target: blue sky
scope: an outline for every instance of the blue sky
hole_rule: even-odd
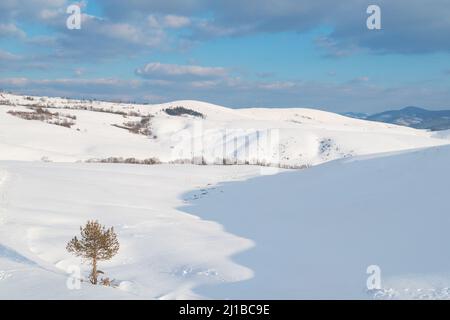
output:
[[[3,0],[0,4],[0,89],[29,94],[134,101],[154,103],[182,99],[203,100],[231,107],[311,107],[337,112],[373,112],[413,105],[435,109],[450,108],[450,2],[443,0],[377,1],[355,0],[338,1],[324,0],[226,0],[158,0],[148,1],[92,0],[77,2],[62,0]],[[82,15],[81,30],[68,30],[66,26],[66,7],[71,4],[80,4]],[[368,4],[378,4],[381,9],[382,30],[369,30],[366,26]]]

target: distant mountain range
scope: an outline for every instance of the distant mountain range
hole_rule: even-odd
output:
[[[346,116],[359,119],[382,122],[411,127],[419,129],[428,129],[434,131],[445,130],[450,129],[450,110],[446,110],[432,111],[417,107],[410,106],[399,110],[387,111],[371,115],[366,113],[348,112],[343,114]]]

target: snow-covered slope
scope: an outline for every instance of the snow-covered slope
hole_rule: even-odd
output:
[[[181,199],[181,195],[189,190],[197,190],[199,196],[204,196],[204,189],[219,181],[229,181],[255,176],[260,170],[253,166],[213,166],[167,165],[143,166],[118,164],[13,162],[0,161],[0,299],[178,299],[199,297],[192,293],[192,288],[201,284],[211,284],[248,279],[252,276],[252,271],[231,261],[228,256],[250,247],[252,242],[227,233],[217,223],[203,220],[176,209],[192,199]],[[97,219],[103,224],[114,227],[120,242],[119,254],[110,261],[100,263],[100,268],[117,283],[118,288],[98,287],[83,283],[80,290],[70,290],[66,285],[69,278],[67,271],[79,266],[85,279],[90,266],[68,253],[65,248],[68,241],[79,232],[79,227],[89,219]]]
[[[215,298],[256,299],[344,299],[393,298],[450,299],[450,256],[447,252],[450,241],[450,204],[448,197],[450,178],[450,146],[446,146],[373,157],[360,157],[335,161],[305,170],[287,172],[271,176],[260,177],[241,182],[227,183],[220,186],[221,192],[213,192],[209,196],[197,200],[182,210],[222,224],[227,231],[255,242],[255,247],[236,256],[233,260],[253,270],[255,276],[251,279],[233,284],[203,287],[197,292]],[[372,265],[378,266],[381,272],[381,289],[368,292],[366,284],[369,277],[365,270]]]
[[[28,97],[2,93],[0,97],[0,160],[43,160],[72,162],[113,157],[134,158],[141,160],[155,158],[163,162],[241,163],[279,165],[289,167],[299,167],[308,166],[343,157],[441,145],[449,142],[427,132],[386,124],[353,119],[331,113],[310,109],[231,109],[196,101],[179,101],[158,105],[146,105],[70,100],[60,98]],[[47,119],[43,121],[22,119],[25,114],[39,112]],[[181,113],[196,111],[193,115],[184,114],[170,115],[164,110],[182,106]],[[70,128],[49,123],[66,124],[70,122]],[[135,128],[140,134],[127,130]]]
[[[447,245],[450,241],[450,205],[447,199],[449,181],[450,145],[415,151],[339,160],[305,170],[295,171],[288,170],[277,175],[252,178],[258,174],[258,168],[251,166],[212,166],[166,165],[144,166],[109,164],[18,162],[0,162],[0,298],[121,298],[167,299],[207,297],[218,298],[373,298],[446,298],[450,297],[450,262]],[[114,289],[83,284],[80,290],[69,290],[66,286],[68,267],[80,264],[80,260],[65,252],[65,244],[87,219],[98,219],[106,225],[114,225],[121,243],[119,254],[110,261],[100,263],[106,275],[116,280],[120,287]],[[366,289],[366,270],[369,265],[380,266],[382,289],[368,293]],[[240,180],[217,185],[218,181]],[[87,266],[81,265],[85,276]]]
[[[157,105],[143,105],[22,96],[2,93],[0,97],[0,298],[153,298],[162,299],[207,297],[228,298],[371,298],[365,290],[366,268],[373,263],[382,269],[383,289],[376,292],[381,297],[450,298],[450,259],[445,255],[449,224],[446,196],[449,174],[450,137],[446,132],[435,133],[387,124],[354,119],[313,109],[231,109],[196,101],[180,101]],[[101,265],[119,288],[95,287],[84,283],[81,290],[68,290],[66,270],[81,262],[66,252],[65,244],[89,218],[116,228],[121,244],[119,254],[110,261]],[[281,170],[281,175],[260,177],[261,166],[194,166],[175,163],[238,164],[257,164],[287,167],[307,167],[329,161],[324,165],[300,171]],[[80,163],[89,162],[166,162],[152,166],[143,166],[102,163]],[[81,265],[85,275],[87,266]]]
[[[444,131],[440,131],[434,132],[433,137],[441,139],[446,139],[450,140],[450,130],[442,130]]]

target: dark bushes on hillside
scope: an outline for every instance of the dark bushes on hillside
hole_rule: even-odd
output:
[[[179,106],[172,108],[168,108],[164,110],[167,114],[173,116],[190,115],[196,117],[205,118],[205,116],[201,113],[194,110]]]
[[[153,157],[154,158],[140,159],[132,158],[112,157],[108,157],[110,158],[100,159],[90,159],[86,161],[89,163],[116,163],[133,164],[152,165],[159,164],[162,162],[158,159]]]

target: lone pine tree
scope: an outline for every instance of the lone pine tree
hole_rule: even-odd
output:
[[[80,227],[81,239],[79,239],[75,236],[72,240],[69,241],[66,247],[67,251],[90,261],[92,268],[89,278],[92,284],[97,284],[98,274],[102,272],[97,269],[98,262],[102,260],[110,260],[115,255],[116,255],[119,249],[119,242],[112,226],[108,229],[97,221],[88,221],[84,227]]]

